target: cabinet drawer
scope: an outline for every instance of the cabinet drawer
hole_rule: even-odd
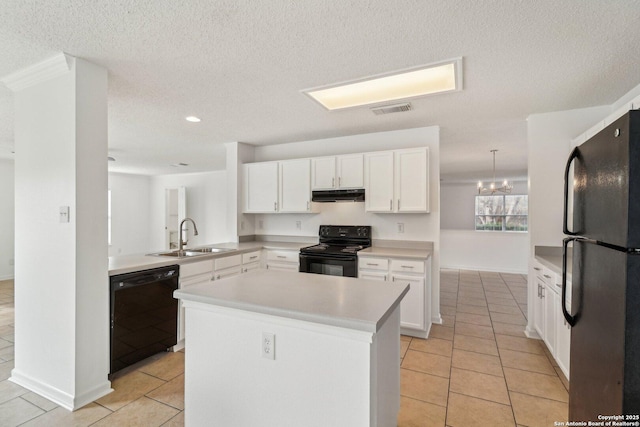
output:
[[[424,261],[408,260],[401,260],[391,259],[391,270],[394,272],[402,272],[425,273],[425,265]]]
[[[358,264],[359,268],[365,269],[382,270],[388,270],[389,263],[389,259],[379,258],[372,258],[358,257]]]
[[[183,289],[195,285],[209,282],[211,278],[211,272],[210,270],[206,273],[197,275],[187,278],[180,277],[180,288]]]
[[[243,264],[242,268],[242,272],[245,273],[259,268],[260,266],[259,262],[255,262],[251,263]]]
[[[180,265],[180,279],[182,279],[201,274],[211,274],[213,270],[213,264],[211,260],[203,261],[191,263],[184,264]]]
[[[233,267],[217,271],[214,273],[213,280],[220,280],[225,278],[230,277],[236,276],[241,274],[241,268],[239,265]]]
[[[363,279],[381,281],[385,281],[387,280],[387,276],[386,272],[373,272],[364,270],[359,270],[358,274],[358,278]]]
[[[260,261],[260,251],[253,251],[255,252],[251,252],[243,254],[242,255],[242,263],[245,264],[256,262]]]
[[[240,265],[242,259],[241,255],[235,255],[216,259],[214,261],[214,270],[218,270]]]
[[[271,250],[267,252],[267,259],[270,261],[286,262],[290,262],[299,263],[299,252],[289,251]]]

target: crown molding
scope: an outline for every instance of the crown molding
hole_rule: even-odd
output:
[[[60,53],[52,57],[11,74],[0,79],[1,82],[14,92],[16,92],[67,73],[70,69],[70,64],[74,57],[69,56],[64,53]]]

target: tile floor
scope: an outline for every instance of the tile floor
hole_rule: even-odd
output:
[[[521,275],[451,270],[442,270],[441,275],[441,308],[444,325],[433,325],[430,339],[426,340],[402,336],[401,341],[401,406],[398,427],[429,426],[553,426],[553,422],[567,420],[568,383],[542,343],[524,338],[523,331],[526,321],[526,277]],[[70,412],[39,396],[7,380],[13,367],[13,281],[0,282],[0,426],[184,426],[184,352],[159,354],[118,373],[112,384],[114,392],[74,412]]]

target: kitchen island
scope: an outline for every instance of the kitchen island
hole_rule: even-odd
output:
[[[204,284],[175,291],[174,296],[182,300],[186,310],[186,338],[188,342],[185,363],[185,425],[285,426],[396,426],[399,407],[400,313],[399,305],[410,286],[359,279],[300,273],[256,270],[248,273],[216,282],[215,286]]]

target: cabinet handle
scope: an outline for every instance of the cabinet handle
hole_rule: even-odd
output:
[[[218,280],[220,280],[221,276],[219,273],[216,278]]]
[[[255,259],[259,256],[255,255],[257,256],[251,256],[250,259],[251,260]]]
[[[269,264],[267,264],[266,267],[266,269],[269,269]]]
[[[400,211],[400,199],[398,199],[398,211]]]
[[[384,275],[384,281],[387,281],[387,275]]]
[[[277,254],[277,258],[281,258],[282,259],[286,258],[286,256],[278,255]]]
[[[402,268],[414,268],[414,266],[401,265]]]
[[[541,271],[541,268],[537,267],[534,267],[534,270],[539,271]]]
[[[378,266],[380,264],[372,263],[366,263],[366,265],[374,266]]]
[[[541,297],[544,298],[545,298],[545,288],[543,287],[541,287]]]
[[[245,268],[244,271],[245,273],[248,272],[248,268]]]
[[[307,211],[311,210],[310,209],[310,203],[311,202],[307,201]]]
[[[341,185],[341,177],[338,177],[338,187],[342,186]]]
[[[332,188],[335,187],[335,178],[332,178]]]
[[[390,209],[388,210],[392,211],[393,209],[393,202],[391,198],[390,201]]]
[[[537,297],[540,298],[541,298],[541,290],[540,290],[541,288],[539,284],[537,286]]]
[[[274,211],[277,211],[277,202],[274,202]]]
[[[548,279],[552,278],[550,277],[552,276],[544,274],[543,276]]]

